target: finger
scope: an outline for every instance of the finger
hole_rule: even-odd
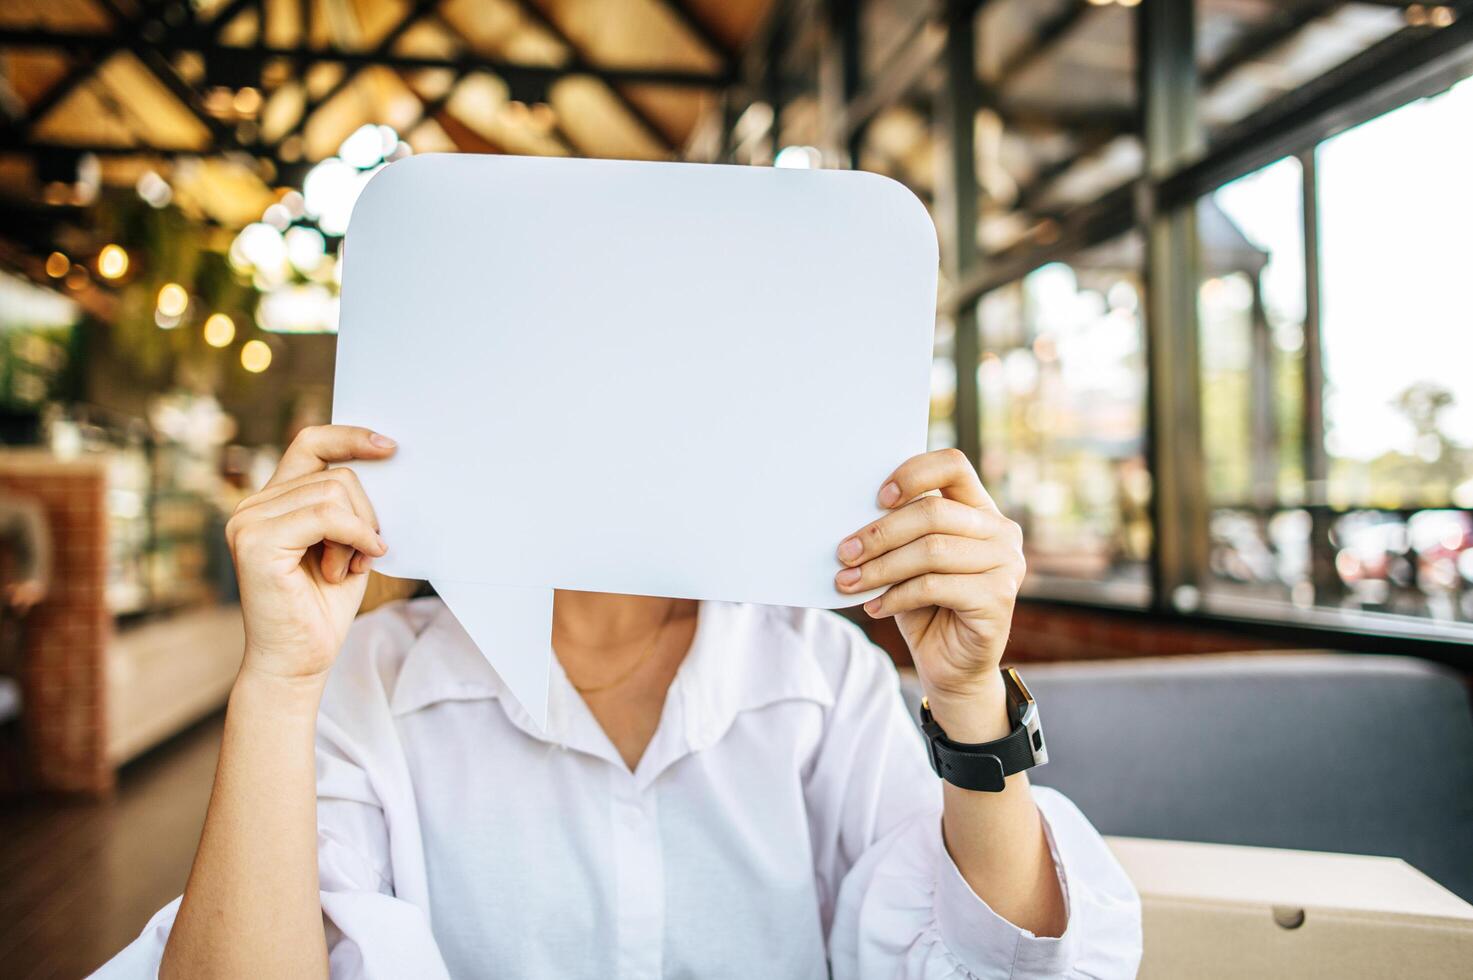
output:
[[[381,537],[368,524],[346,507],[330,503],[317,503],[245,525],[236,535],[236,547],[246,553],[268,548],[299,555],[320,542],[335,542],[377,557],[383,555],[387,549]]]
[[[369,555],[355,551],[349,565],[349,571],[355,574],[360,574],[368,572],[371,568],[373,559]]]
[[[859,566],[842,569],[835,577],[836,587],[842,592],[853,592],[892,585],[929,573],[968,574],[985,572],[1008,564],[1016,557],[1012,549],[995,541],[947,534],[927,534],[895,550],[886,553]]]
[[[933,491],[939,491],[945,497],[976,507],[984,507],[995,510],[996,506],[982,485],[974,467],[964,453],[956,449],[943,449],[912,457],[895,470],[881,488],[879,494],[879,505],[889,509]]]
[[[889,513],[862,528],[839,544],[836,556],[846,565],[855,565],[901,547],[927,534],[937,533],[979,538],[1009,535],[1016,526],[996,513],[934,495],[926,495]]]
[[[266,520],[318,504],[328,504],[344,507],[366,521],[366,516],[353,507],[353,498],[347,486],[341,481],[326,478],[326,473],[318,473],[315,479],[306,479],[269,496],[262,494],[242,505],[226,524],[227,538],[231,535],[233,529],[252,523]]]
[[[377,529],[379,525],[375,510],[356,473],[350,467],[336,466],[323,470],[316,471],[282,482],[268,485],[259,492],[247,498],[239,506],[238,511],[262,506],[300,488],[315,484],[336,482],[341,485],[353,510]]]
[[[329,582],[338,583],[344,580],[349,573],[352,557],[359,552],[345,545],[329,541],[323,541],[319,567],[323,575]]]
[[[1012,573],[997,569],[989,572],[957,575],[940,573],[928,573],[893,586],[882,595],[864,604],[865,612],[874,618],[882,618],[927,607],[938,606],[962,612],[982,612],[1011,605],[1016,594],[1017,583]]]
[[[320,471],[312,472],[275,486],[269,486],[243,503],[240,510],[258,509],[258,513],[273,516],[310,503],[319,496],[323,499],[347,504],[357,514],[377,530],[379,525],[374,509],[356,474],[350,468],[339,466]],[[336,543],[328,543],[324,546],[320,564],[324,574],[330,581],[339,581],[347,575],[354,551]]]
[[[354,459],[381,459],[393,454],[396,445],[392,439],[362,427],[337,425],[305,427],[284,453],[275,473],[266,486],[282,483],[310,473],[326,469],[329,462],[344,462]]]

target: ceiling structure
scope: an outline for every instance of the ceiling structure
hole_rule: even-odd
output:
[[[1053,234],[1061,216],[1141,177],[1143,157],[1139,133],[1134,0],[994,0],[983,6],[978,19],[976,60],[981,97],[976,129],[977,174],[980,187],[979,243],[984,255],[1003,251],[1032,236]],[[1225,134],[1259,110],[1377,47],[1452,24],[1455,7],[1369,0],[1198,0],[1195,61],[1201,79],[1200,114],[1208,141]],[[944,82],[937,63],[943,38],[913,4],[879,2],[884,29],[870,45],[866,63],[878,87],[887,85],[903,96],[883,101],[866,126],[858,165],[898,178],[927,200],[935,193],[939,144],[933,124],[935,101]],[[782,142],[816,139],[801,108],[784,116],[796,125]]]
[[[734,55],[765,13],[766,0],[738,3],[691,0],[135,0],[11,0],[0,12],[0,44],[6,63],[4,148],[68,146],[116,156],[144,146],[168,153],[242,152],[278,163],[325,157],[361,121],[389,122],[433,145],[475,150],[669,156],[681,146],[709,98],[731,81]],[[489,83],[501,101],[551,105],[557,117],[493,119],[483,101],[462,118],[453,105]],[[257,95],[233,98],[248,88]]]
[[[189,216],[235,229],[256,219],[282,187],[299,187],[305,172],[365,123],[391,125],[414,150],[769,162],[777,145],[824,147],[828,161],[889,173],[930,201],[938,173],[935,102],[942,86],[940,0],[863,0],[858,4],[860,88],[856,102],[840,108],[857,160],[834,158],[835,138],[818,96],[827,11],[849,0],[812,0],[8,0],[0,11],[0,242],[35,254],[56,227],[55,213],[83,204],[77,164],[91,165],[93,184],[130,186],[150,171],[163,172]],[[985,256],[1049,235],[1062,216],[1141,176],[1142,157],[1136,117],[1135,0],[984,0],[977,4],[979,243]],[[1454,7],[1383,0],[1197,0],[1201,116],[1210,138],[1345,62],[1410,32],[1436,30]]]
[[[346,138],[366,125],[388,125],[413,150],[652,159],[709,158],[720,146],[711,129],[736,76],[738,54],[766,17],[771,0],[7,0],[0,8],[0,262],[44,284],[43,260],[52,249],[83,256],[100,247],[90,206],[105,189],[158,186],[189,219],[232,231],[255,221],[289,188],[301,188],[311,166],[336,154]],[[107,293],[86,282],[72,291],[96,315],[108,320]]]
[[[272,185],[298,183],[307,166],[334,153],[345,138],[364,123],[389,124],[417,151],[453,151],[662,159],[681,156],[697,126],[732,80],[735,55],[765,14],[765,0],[136,0],[10,0],[0,8],[0,188],[8,198],[39,197],[53,204],[69,204],[50,184],[71,182],[79,153],[97,156],[103,183],[132,183],[141,170],[174,160],[203,161],[233,193],[200,195],[218,200],[208,217],[231,225],[254,219]]]

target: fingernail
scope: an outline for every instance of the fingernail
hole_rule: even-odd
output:
[[[395,448],[397,444],[392,438],[378,433],[372,433],[369,438],[370,443],[377,447],[387,449]]]
[[[887,507],[893,506],[900,498],[901,493],[900,489],[896,483],[892,481],[884,485],[879,494],[879,502],[882,506]]]
[[[860,556],[863,549],[862,545],[858,538],[850,537],[843,541],[839,547],[838,554],[841,560],[848,561],[852,561]]]
[[[881,605],[881,601],[878,597],[863,604],[863,609],[870,615],[875,617]]]
[[[836,582],[842,587],[850,587],[856,584],[859,580],[861,576],[861,570],[858,568],[846,568],[837,573],[836,578]]]
[[[386,543],[381,535],[376,534],[375,538],[379,548],[379,554],[381,555],[387,552],[387,547]]]

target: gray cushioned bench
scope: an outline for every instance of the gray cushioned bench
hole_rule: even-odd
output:
[[[1328,653],[1204,656],[1021,666],[1040,708],[1052,761],[1034,773],[1036,783],[1056,787],[1071,797],[1105,834],[1399,856],[1460,895],[1473,902],[1473,721],[1467,688],[1455,672],[1411,658]],[[906,695],[913,708],[919,694],[908,682]]]

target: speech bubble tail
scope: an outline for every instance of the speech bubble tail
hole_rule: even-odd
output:
[[[546,729],[552,652],[551,639],[554,591],[549,588],[515,587],[450,581],[432,580],[436,591],[497,673],[512,695],[540,729]]]

